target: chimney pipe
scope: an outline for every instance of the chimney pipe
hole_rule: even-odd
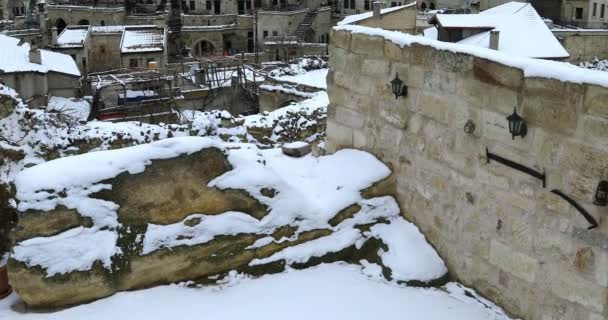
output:
[[[477,0],[472,0],[470,4],[470,13],[473,14],[479,14],[480,12],[480,2]]]
[[[36,45],[32,44],[30,47],[29,54],[29,60],[31,63],[42,64],[41,57],[41,52]]]
[[[381,2],[373,2],[373,17],[377,19],[380,19],[381,17],[381,10],[383,3]]]
[[[498,50],[499,48],[499,41],[500,31],[496,30],[491,30],[490,33],[490,41],[489,48],[494,50]]]
[[[58,31],[56,27],[52,27],[54,28],[51,28],[52,40],[52,44],[53,46],[57,46],[58,44]]]

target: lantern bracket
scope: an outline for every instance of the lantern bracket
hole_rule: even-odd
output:
[[[551,190],[551,192],[559,196],[563,199],[570,203],[573,207],[577,209],[586,220],[588,222],[592,225],[587,228],[589,230],[596,228],[599,224],[592,215],[591,215],[581,206],[573,199],[566,195],[562,192],[560,190],[554,189],[555,190]]]
[[[488,148],[486,148],[486,153],[487,163],[490,163],[490,160],[494,160],[507,166],[517,170],[525,173],[542,181],[543,188],[546,188],[546,174],[539,172],[535,170],[513,161],[500,156],[489,152]]]

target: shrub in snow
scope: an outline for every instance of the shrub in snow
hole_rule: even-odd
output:
[[[7,255],[10,249],[10,243],[9,232],[14,228],[17,223],[17,216],[16,211],[12,203],[12,199],[13,195],[10,191],[10,187],[7,185],[0,184],[0,257]],[[1,261],[0,266],[4,265]]]
[[[579,67],[589,69],[601,71],[608,71],[608,59],[605,59],[601,60],[596,57],[590,61],[584,61],[579,63],[578,65]]]

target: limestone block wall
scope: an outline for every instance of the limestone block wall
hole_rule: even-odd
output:
[[[600,59],[608,59],[608,30],[552,30],[553,33],[568,52],[570,56],[568,60],[577,62],[582,61],[589,61],[596,57]]]
[[[331,37],[328,93],[330,98],[326,145],[330,153],[341,148],[358,148],[372,152],[391,166],[397,181],[395,193],[406,217],[420,227],[448,264],[451,275],[503,306],[511,315],[533,320],[567,319],[594,320],[608,319],[608,207],[593,206],[593,198],[602,170],[608,163],[608,88],[586,83],[580,84],[539,77],[524,77],[523,70],[469,54],[440,50],[430,45],[413,44],[402,47],[382,37],[334,30]],[[547,174],[546,189],[540,180],[495,161],[487,162],[486,149],[493,153]],[[525,139],[509,135],[506,116],[513,112],[514,105],[529,125]],[[558,189],[575,200],[600,222],[598,228],[587,231],[588,223],[573,206],[549,191]],[[408,96],[396,99],[389,84],[397,72],[408,88]],[[468,135],[463,129],[469,119],[475,124],[475,131]],[[558,62],[542,62],[542,71],[561,66]],[[592,71],[580,71],[583,77]]]
[[[382,28],[382,29],[400,31],[406,33],[414,33],[416,28],[416,17],[417,9],[415,5],[410,5],[410,6],[402,9],[383,14],[380,18],[373,17],[356,22],[355,24],[369,27]]]

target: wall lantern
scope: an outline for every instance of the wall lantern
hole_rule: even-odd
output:
[[[399,96],[407,96],[407,86],[403,86],[403,81],[398,77],[398,73],[397,72],[395,79],[391,80],[391,85],[392,91],[395,96],[396,100]]]
[[[601,180],[598,185],[595,195],[593,203],[598,206],[606,206],[608,203],[608,181],[604,180]],[[606,168],[602,169],[602,174],[601,179],[604,179],[604,171]]]
[[[513,139],[517,136],[521,136],[523,138],[526,136],[527,132],[527,125],[522,117],[519,116],[516,111],[516,107],[515,106],[513,114],[507,117],[509,127],[509,131],[512,135],[512,139]]]

